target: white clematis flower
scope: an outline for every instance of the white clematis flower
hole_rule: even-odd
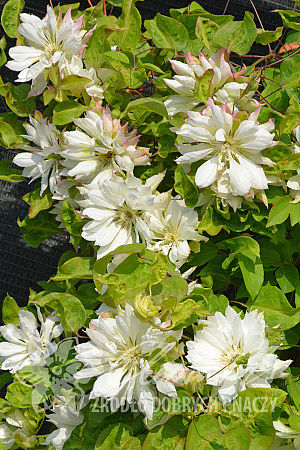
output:
[[[99,259],[121,245],[129,244],[142,241],[147,242],[151,240],[151,236],[144,213],[152,211],[156,208],[162,208],[161,198],[153,194],[149,180],[144,186],[139,178],[129,177],[125,180],[120,177],[114,176],[103,184],[99,181],[79,189],[85,200],[77,201],[83,208],[83,215],[91,219],[88,223],[83,226],[82,237],[89,241],[94,241],[96,245],[100,246],[97,256]]]
[[[182,155],[176,160],[177,164],[181,162],[187,167],[198,161],[206,161],[196,170],[195,181],[199,188],[210,188],[218,196],[226,201],[235,209],[240,205],[242,197],[253,196],[253,191],[268,189],[268,181],[261,165],[275,165],[270,159],[262,155],[262,151],[275,145],[274,136],[271,132],[274,127],[273,121],[260,125],[256,120],[260,111],[250,114],[246,120],[243,113],[232,114],[226,106],[217,106],[210,98],[207,107],[203,112],[189,112],[187,123],[178,128],[172,129],[183,138],[184,143],[177,145],[178,150]]]
[[[28,134],[23,136],[25,138],[34,143],[35,147],[27,146],[28,152],[21,152],[14,157],[13,162],[17,165],[24,168],[22,174],[24,177],[31,178],[31,182],[41,177],[41,187],[40,196],[48,186],[51,192],[53,193],[57,184],[60,179],[60,168],[58,160],[61,152],[61,148],[59,144],[58,137],[59,132],[56,128],[54,124],[48,123],[46,119],[41,119],[39,122],[32,117],[29,117],[30,124],[23,124]]]
[[[152,418],[154,403],[156,397],[155,386],[155,381],[149,379],[152,372],[150,365],[150,357],[154,350],[161,350],[161,356],[165,354],[175,347],[176,341],[180,337],[180,333],[164,332],[146,323],[139,321],[131,305],[126,304],[124,310],[120,309],[115,318],[101,317],[92,320],[86,332],[92,341],[75,346],[77,354],[76,358],[82,362],[85,367],[74,375],[75,379],[82,379],[97,377],[89,398],[105,397],[110,401],[112,410],[116,410],[127,402],[132,403],[135,399],[139,408],[150,419]],[[152,362],[159,362],[160,354],[152,358]],[[173,391],[168,394],[173,396],[177,393]],[[170,336],[173,336],[174,340],[170,342]],[[157,326],[161,325],[158,319]]]
[[[62,450],[65,443],[70,437],[72,432],[76,427],[82,423],[84,419],[84,415],[80,413],[80,409],[85,405],[86,401],[80,402],[77,406],[73,400],[69,405],[67,399],[63,396],[59,396],[59,403],[54,405],[52,409],[52,413],[46,416],[49,422],[53,423],[56,427],[58,428],[48,435],[43,445],[48,445],[52,444],[56,450]]]
[[[41,325],[40,331],[38,331],[36,318],[31,312],[23,310],[19,310],[20,329],[12,324],[5,325],[0,327],[0,332],[6,341],[0,343],[0,360],[2,363],[1,370],[9,370],[12,374],[26,366],[44,366],[48,357],[56,351],[57,345],[53,340],[63,332],[62,325],[56,325],[59,319],[55,316],[50,316],[44,321],[39,309],[37,308],[38,317]]]
[[[233,106],[233,104],[241,109],[250,110],[254,109],[257,103],[252,97],[254,95],[254,91],[243,94],[248,85],[249,81],[248,77],[242,77],[242,72],[236,73],[234,69],[225,59],[226,52],[223,48],[210,57],[201,52],[198,59],[189,52],[186,58],[187,64],[174,60],[170,60],[173,69],[177,74],[171,79],[164,79],[165,83],[178,94],[171,96],[164,102],[170,116],[180,112],[191,111],[201,103],[195,96],[195,87],[198,79],[208,70],[213,70],[211,85],[214,93],[213,96],[214,101],[219,104],[227,104]]]
[[[300,200],[300,169],[297,169],[297,175],[293,176],[288,180],[287,185],[290,189],[290,192],[294,199],[293,203],[298,203]],[[298,143],[300,144],[300,125],[299,125],[294,129],[294,133],[296,137]],[[298,145],[294,145],[294,149],[293,149],[295,154],[300,153],[300,148]]]
[[[191,208],[186,207],[183,200],[175,199],[171,199],[168,204],[166,209],[156,209],[152,215],[150,212],[148,220],[150,230],[153,235],[153,244],[147,247],[155,251],[160,251],[164,254],[169,257],[170,261],[178,267],[182,265],[190,254],[190,250],[188,241],[193,241],[208,240],[198,233],[197,229],[199,224],[197,212]]]
[[[270,382],[275,378],[286,376],[283,371],[291,364],[292,360],[280,361],[274,353],[275,347],[269,347],[269,343],[265,336],[265,322],[263,316],[256,311],[247,312],[243,320],[232,307],[227,307],[224,315],[219,312],[205,321],[198,321],[204,325],[203,331],[197,331],[194,341],[187,341],[187,359],[191,364],[192,368],[206,375],[207,384],[214,386],[223,404],[227,404],[236,398],[239,392],[249,388],[271,388]]]
[[[136,135],[136,131],[128,132],[127,125],[122,126],[120,120],[112,118],[110,110],[102,108],[100,114],[92,111],[88,111],[85,118],[74,119],[74,122],[78,129],[74,131],[67,131],[63,134],[66,141],[65,149],[62,154],[65,158],[64,165],[68,170],[68,175],[85,182],[91,182],[97,175],[103,181],[111,177],[114,172],[120,172],[125,171],[132,174],[135,165],[144,165],[149,163],[149,156],[144,148],[136,148],[139,137]]]
[[[48,78],[47,69],[56,64],[60,65],[65,58],[70,59],[74,55],[79,54],[84,49],[84,45],[91,33],[87,33],[82,28],[82,23],[83,17],[73,20],[71,16],[71,7],[62,20],[61,13],[59,18],[57,18],[54,10],[49,6],[47,6],[47,15],[42,19],[36,16],[24,13],[20,14],[21,23],[18,28],[20,35],[24,37],[28,46],[17,46],[10,49],[9,54],[12,60],[7,63],[7,67],[12,70],[20,72],[16,81],[21,82],[25,82],[32,81],[32,88],[29,95],[38,95],[42,93],[46,87]]]
[[[84,87],[89,96],[98,99],[104,99],[104,84],[107,80],[114,72],[113,70],[104,68],[100,68],[96,69],[88,66],[86,62],[84,68],[84,61],[79,57],[74,54],[69,62],[67,58],[65,58],[60,66],[60,70],[63,78],[70,75],[76,75],[82,77],[87,78],[91,80],[90,82],[84,85]]]

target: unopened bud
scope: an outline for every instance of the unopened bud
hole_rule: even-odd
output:
[[[196,371],[192,370],[190,370],[186,375],[186,377],[184,383],[184,388],[189,392],[192,394],[198,391],[203,383],[204,378],[202,374]]]
[[[160,307],[154,305],[151,299],[151,296],[144,295],[142,294],[138,294],[135,299],[134,304],[135,310],[138,317],[142,320],[148,320],[158,316],[159,312],[160,312]]]

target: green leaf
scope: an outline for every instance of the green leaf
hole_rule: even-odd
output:
[[[30,84],[23,84],[16,86],[10,84],[5,96],[6,102],[10,109],[17,115],[22,117],[26,117],[34,114],[35,108],[35,97],[28,97],[30,89]]]
[[[217,419],[209,415],[205,414],[199,416],[193,420],[189,428],[188,432],[186,445],[188,449],[192,450],[217,449],[231,449],[235,448],[241,450],[248,450],[250,443],[250,433],[245,427],[234,428],[225,433],[222,432],[220,425]]]
[[[6,166],[11,162],[7,160],[1,160],[0,163],[0,179],[5,181],[14,182],[20,182],[25,180],[26,179],[22,176],[22,172],[20,170],[7,167]],[[1,130],[1,125],[0,128]]]
[[[224,225],[224,220],[222,220],[221,216],[217,214],[213,206],[208,206],[200,222],[198,230],[201,235],[205,230],[209,235],[213,236],[217,235],[222,229],[228,230],[226,225]]]
[[[86,312],[80,300],[76,297],[70,294],[66,293],[57,292],[53,292],[37,299],[32,302],[40,306],[47,306],[51,308],[56,311],[56,315],[61,318],[60,319],[62,325],[65,330],[75,332],[84,326],[86,319]]]
[[[118,33],[118,47],[122,50],[132,50],[138,43],[141,37],[141,25],[142,23],[140,14],[134,4],[136,0],[128,0],[122,3],[122,13],[118,20],[118,24],[123,30]]]
[[[73,279],[93,279],[93,274],[92,270],[95,262],[95,258],[89,257],[76,257],[70,259],[63,264],[59,267],[56,275],[50,279],[54,281],[61,281]]]
[[[263,265],[259,257],[254,254],[246,249],[244,251],[238,254],[238,262],[241,269],[246,288],[252,298],[255,298],[258,294],[262,286],[264,279],[264,272]]]
[[[299,432],[300,432],[300,416],[296,415],[297,414],[293,414],[289,416],[289,425],[295,430]]]
[[[202,44],[208,49],[211,50],[215,45],[213,41],[213,37],[218,29],[220,28],[218,24],[211,20],[207,18],[199,17],[197,20],[195,32],[197,37]]]
[[[212,96],[213,92],[212,80],[214,76],[214,72],[213,69],[207,69],[201,77],[197,79],[194,92],[196,98],[202,103],[206,103],[208,99],[208,98]]]
[[[0,117],[0,137],[5,147],[9,148],[15,142],[17,138],[16,133],[13,127],[8,123],[2,119]]]
[[[79,214],[76,212],[74,210],[68,201],[69,200],[64,200],[62,207],[61,214],[62,220],[67,231],[73,236],[81,236],[82,230],[83,225],[88,222],[88,219],[84,218]]]
[[[138,110],[152,112],[154,113],[162,116],[168,118],[168,114],[165,106],[163,102],[160,100],[153,98],[139,98],[141,99],[134,100],[129,103],[128,104],[125,110],[121,115],[121,118],[125,117],[128,113],[134,111]]]
[[[66,100],[56,105],[53,110],[53,123],[56,125],[65,125],[71,122],[76,118],[80,116],[87,110],[87,106],[81,104],[74,100]]]
[[[174,310],[172,312],[171,318],[172,324],[170,328],[176,330],[180,330],[180,329],[188,327],[198,319],[199,314],[206,314],[207,310],[203,306],[198,304],[192,299],[188,299],[178,303]]]
[[[269,215],[267,225],[267,227],[283,223],[289,216],[291,207],[291,203],[292,199],[290,196],[286,195],[284,196],[279,198],[275,203],[271,209]]]
[[[134,437],[130,426],[124,423],[119,423],[109,425],[102,430],[99,435],[96,442],[95,450],[118,450],[116,449],[137,450],[142,449],[142,443],[144,439],[143,437]]]
[[[18,218],[17,222],[21,230],[24,239],[31,247],[36,248],[46,239],[51,236],[57,234],[63,233],[63,230],[57,225],[59,225],[54,216],[54,215],[49,213],[49,211],[41,211],[31,220],[28,215],[22,221]]]
[[[175,181],[174,188],[177,193],[185,200],[186,206],[191,207],[195,206],[198,200],[198,191],[196,187],[191,180],[189,176],[185,173],[183,169],[182,164],[179,164],[175,171]]]
[[[284,293],[288,293],[294,291],[296,288],[299,282],[299,275],[298,271],[296,267],[291,265],[289,266],[284,266],[277,269],[275,273],[276,279],[281,289]]]
[[[107,266],[110,261],[113,257],[114,256],[121,254],[126,254],[141,253],[145,250],[146,246],[145,244],[137,243],[135,244],[131,244],[119,246],[117,249],[111,252],[102,258],[98,259],[95,264],[93,268],[94,276],[96,276],[99,274],[104,274],[106,271]]]
[[[255,24],[253,20],[253,14],[247,11],[246,10],[243,21],[236,21],[228,23],[218,29],[213,37],[213,41],[221,47],[225,47],[230,53],[232,51],[240,55],[244,55],[249,52],[254,41],[256,37],[256,28]]]
[[[105,35],[105,33],[102,26],[94,31],[90,39],[89,39],[85,55],[86,60],[89,65],[97,69],[101,65],[103,58],[105,52],[110,51],[110,46]]]
[[[37,215],[40,211],[49,209],[51,207],[52,203],[52,196],[50,191],[48,187],[41,196],[40,191],[41,189],[40,184],[35,185],[35,186],[33,191],[27,194],[23,197],[23,200],[30,204],[29,214],[28,215],[30,219],[32,219],[37,216]]]
[[[293,308],[289,303],[284,294],[281,290],[274,286],[268,284],[262,287],[257,298],[252,305],[253,309],[257,309],[261,312],[263,312],[267,324],[271,327],[277,326],[279,323],[284,331],[295,326],[299,322],[300,318],[300,308]]]
[[[158,13],[153,20],[146,20],[144,24],[151,37],[154,44],[159,48],[163,48],[172,49],[176,51],[188,51],[189,34],[185,26],[176,20],[169,17],[164,16]]]
[[[20,382],[15,382],[10,384],[7,388],[6,396],[5,397],[7,401],[8,401],[14,406],[18,408],[26,408],[30,406],[32,406],[33,402],[32,394],[34,389],[30,386],[24,383]]]
[[[156,284],[163,280],[166,276],[168,272],[168,257],[161,253],[157,253],[154,260],[152,265],[151,266],[151,279],[150,283],[151,285]]]
[[[175,416],[170,419],[166,424],[156,427],[150,431],[147,435],[143,446],[143,450],[169,450],[173,449],[180,450],[184,450],[185,446],[186,436],[187,431],[188,423],[182,416]]]
[[[24,0],[8,0],[4,5],[1,18],[1,23],[6,34],[11,38],[18,38],[18,31],[17,29],[19,24],[19,16],[24,6]]]
[[[268,31],[266,31],[262,29],[258,29],[255,41],[256,42],[263,45],[277,41],[281,36],[283,31],[283,27],[277,27],[276,30]]]
[[[288,133],[298,125],[299,121],[300,107],[299,102],[293,95],[290,100],[290,103],[285,115],[285,118],[281,120],[280,127],[280,131],[283,133]],[[295,77],[299,86],[298,82],[297,77]],[[293,74],[296,75],[298,74]]]
[[[19,326],[20,323],[18,314],[20,309],[15,300],[11,296],[7,295],[4,299],[3,301],[2,310],[2,319],[5,325],[10,323]]]
[[[293,29],[297,31],[300,31],[300,13],[292,10],[275,10],[272,12],[278,12],[280,15],[282,19],[284,27]]]

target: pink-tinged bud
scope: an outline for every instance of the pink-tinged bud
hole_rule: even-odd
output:
[[[190,50],[189,50],[186,57],[186,61],[188,65],[195,63],[199,63],[199,61],[196,57],[191,54]]]

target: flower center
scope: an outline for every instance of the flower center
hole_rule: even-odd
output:
[[[116,211],[115,216],[115,222],[116,222],[123,225],[121,226],[128,226],[132,224],[134,220],[135,215],[136,215],[131,208],[129,208],[125,203],[125,205],[120,208],[120,209]]]
[[[116,361],[119,365],[123,367],[125,371],[133,373],[134,371],[135,373],[139,370],[141,354],[141,349],[139,345],[135,345],[137,346],[129,347],[127,348]]]
[[[242,349],[238,346],[233,346],[235,347],[231,348],[225,352],[223,354],[221,358],[222,364],[224,364],[224,367],[229,365],[233,363],[235,363],[239,366],[240,365],[244,367],[247,365],[250,355],[250,353],[248,353],[244,354]]]

